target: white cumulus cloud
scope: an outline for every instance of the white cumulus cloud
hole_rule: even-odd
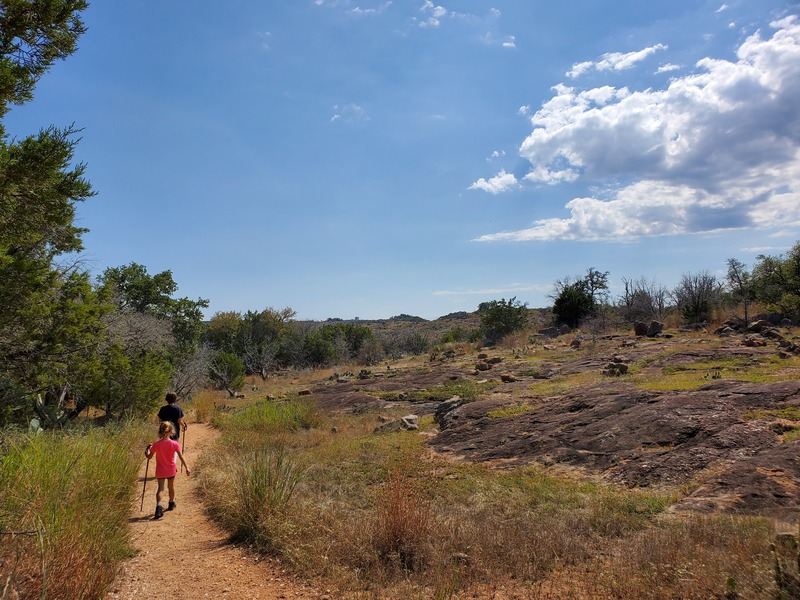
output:
[[[505,172],[505,170],[501,170],[495,177],[488,179],[481,178],[472,184],[468,189],[474,189],[481,190],[496,194],[512,189],[518,185],[517,178],[513,174]]]
[[[586,61],[574,64],[566,74],[569,78],[576,78],[588,71],[592,69],[599,71],[621,71],[632,68],[638,63],[644,60],[659,50],[667,50],[667,45],[659,44],[636,51],[625,53],[616,52],[603,54],[600,61]]]
[[[533,130],[520,146],[520,155],[532,165],[521,181],[502,170],[496,177],[478,180],[470,187],[496,194],[523,183],[548,184],[579,180],[602,186],[603,196],[575,198],[566,204],[568,217],[538,220],[525,230],[484,235],[479,240],[632,239],[643,236],[712,231],[720,229],[800,226],[800,24],[795,16],[771,23],[771,38],[756,32],[740,45],[735,61],[707,58],[698,61],[695,73],[673,78],[665,89],[634,91],[606,86],[583,91],[563,85],[554,86],[554,96],[529,117]]]

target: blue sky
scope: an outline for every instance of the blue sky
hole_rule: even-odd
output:
[[[5,119],[9,134],[20,138],[51,124],[83,128],[75,158],[85,163],[97,196],[78,206],[78,224],[91,230],[84,237],[86,265],[94,272],[136,261],[153,273],[171,269],[181,296],[209,299],[208,317],[218,311],[292,307],[300,319],[381,318],[406,313],[432,319],[495,299],[514,297],[532,307],[548,306],[555,281],[584,275],[589,267],[608,272],[613,297],[620,293],[623,280],[643,277],[673,288],[684,274],[705,270],[722,275],[727,257],[752,265],[759,254],[780,255],[800,239],[800,4],[776,0],[651,0],[498,1],[274,0],[96,2],[83,14],[89,28],[74,56],[58,64],[39,83],[33,103],[14,108]]]

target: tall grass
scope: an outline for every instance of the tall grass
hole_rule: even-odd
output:
[[[286,442],[289,433],[310,429],[320,420],[313,403],[298,399],[278,402],[258,402],[233,413],[216,415],[213,422],[222,429],[222,435],[212,450],[201,457],[200,488],[210,512],[230,533],[232,540],[248,542],[266,553],[280,554],[291,534],[291,500],[298,483],[303,479],[306,468],[294,450]]]
[[[284,448],[273,449],[259,448],[243,456],[241,461],[232,470],[232,502],[226,518],[230,519],[233,540],[253,543],[264,549],[277,547],[277,528],[279,521],[284,515],[295,489],[303,474],[303,469],[289,456]]]
[[[420,482],[413,477],[412,466],[407,463],[390,468],[383,487],[378,494],[373,519],[372,544],[382,560],[408,571],[419,570],[424,567],[428,559],[427,550],[434,523],[430,502],[425,496]]]
[[[262,433],[289,432],[316,427],[320,422],[319,412],[311,401],[299,399],[284,401],[260,401],[245,407],[233,413],[216,415],[213,423],[229,432],[229,438],[251,432]]]
[[[140,446],[141,432],[134,427],[112,430],[93,429],[85,433],[50,432],[32,436],[11,434],[5,442],[0,470],[0,527],[3,539],[0,548],[0,574],[5,595],[33,598],[101,598],[115,578],[119,561],[130,554],[127,521],[141,456],[130,449]]]

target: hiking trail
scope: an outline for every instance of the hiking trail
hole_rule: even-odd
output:
[[[189,423],[183,456],[193,473],[191,478],[179,470],[175,483],[177,509],[165,512],[160,520],[153,520],[157,482],[154,477],[154,460],[150,465],[144,500],[144,509],[140,511],[145,462],[141,466],[137,498],[129,518],[133,545],[137,552],[136,556],[125,562],[105,600],[152,599],[163,598],[195,600],[206,598],[234,598],[241,600],[291,599],[295,598],[314,599],[320,597],[320,593],[284,571],[279,561],[257,556],[244,549],[230,544],[224,531],[211,521],[205,513],[197,492],[197,484],[193,477],[197,459],[203,450],[213,442],[219,433],[203,423]],[[165,488],[164,503],[169,498]]]

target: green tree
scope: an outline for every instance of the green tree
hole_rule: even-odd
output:
[[[595,313],[595,304],[591,293],[585,281],[580,280],[562,285],[554,300],[553,311],[554,320],[558,324],[565,324],[573,328],[578,327],[584,319]]]
[[[727,260],[727,281],[730,292],[734,300],[743,304],[744,316],[745,323],[749,323],[749,306],[755,297],[755,291],[751,275],[744,264],[736,259],[732,258]]]
[[[282,342],[295,315],[295,311],[287,307],[279,311],[271,308],[267,308],[260,312],[248,311],[241,321],[238,331],[238,351],[246,368],[247,372],[259,375],[264,381],[278,365],[279,354]]]
[[[553,313],[556,324],[565,324],[571,327],[578,327],[582,321],[588,317],[598,314],[600,307],[606,305],[608,301],[608,272],[602,272],[590,267],[583,278],[573,280],[569,278],[562,281],[557,281],[555,287]]]
[[[482,333],[488,340],[495,342],[509,334],[525,328],[528,321],[527,303],[521,303],[517,301],[515,296],[507,300],[503,299],[490,301],[480,305],[480,328]]]
[[[141,418],[153,413],[160,403],[173,369],[171,364],[167,358],[154,351],[130,352],[130,348],[118,343],[114,343],[104,349],[92,364],[92,375],[86,378],[88,385],[81,391],[83,397],[92,405],[104,410],[108,418]]]
[[[678,309],[686,321],[691,324],[711,321],[713,309],[720,305],[722,288],[720,283],[714,275],[706,271],[682,275],[681,281],[672,291],[673,298]]]
[[[85,32],[86,28],[79,14],[89,6],[86,0],[3,0],[0,4],[0,118],[7,112],[9,103],[20,105],[32,99],[35,85],[43,74],[47,72],[54,62],[66,58],[75,51],[79,37]]]
[[[231,397],[235,397],[236,393],[243,386],[245,379],[244,367],[241,361],[235,354],[223,351],[218,353],[210,362],[209,375],[210,379],[214,382],[218,389],[223,389],[227,391]]]
[[[48,416],[56,414],[80,370],[79,365],[90,357],[102,334],[101,316],[109,309],[100,294],[92,289],[88,277],[74,260],[65,258],[82,250],[82,229],[74,225],[75,205],[95,195],[85,176],[85,165],[74,161],[77,131],[74,127],[42,129],[38,134],[11,141],[0,121],[0,420],[23,421],[31,415],[33,400],[42,400],[34,405]],[[12,105],[19,105],[31,99],[36,82],[56,61],[70,56],[85,29],[79,13],[87,7],[86,1],[54,0],[0,0],[0,118],[4,117]],[[53,398],[57,406],[47,406]]]
[[[209,321],[203,335],[203,340],[217,351],[236,352],[239,334],[243,321],[242,314],[237,311],[221,311],[214,314]]]
[[[758,261],[752,271],[752,281],[756,294],[756,299],[767,308],[778,312],[800,323],[800,242],[796,242],[786,255],[776,256],[758,255]]]
[[[370,328],[365,325],[359,325],[352,323],[340,323],[326,324],[321,327],[319,334],[322,338],[330,342],[334,347],[340,350],[336,353],[339,359],[348,360],[356,358],[361,350],[365,345],[374,341],[374,336]]]
[[[336,347],[333,342],[319,331],[311,331],[306,334],[302,343],[302,357],[300,366],[307,366],[316,368],[325,366],[334,362],[337,357]]]
[[[148,274],[147,268],[134,262],[128,265],[106,269],[99,279],[100,285],[108,291],[119,311],[149,314],[169,322],[177,349],[182,352],[189,352],[193,351],[202,333],[203,309],[208,307],[208,300],[203,299],[191,300],[187,298],[172,298],[178,287],[169,270],[153,275]]]

